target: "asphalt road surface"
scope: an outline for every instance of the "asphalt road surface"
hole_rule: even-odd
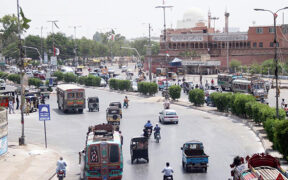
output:
[[[179,180],[192,179],[198,180],[219,179],[228,179],[230,176],[230,169],[229,164],[232,163],[233,157],[237,155],[250,155],[254,153],[263,152],[263,148],[259,140],[248,127],[232,119],[186,108],[172,105],[171,108],[176,110],[179,114],[180,120],[178,125],[164,125],[160,124],[162,138],[158,145],[154,139],[150,138],[149,143],[149,163],[141,162],[132,165],[130,159],[130,139],[141,134],[143,127],[147,120],[151,120],[154,126],[158,121],[158,113],[162,110],[163,106],[162,102],[156,102],[154,98],[144,98],[136,96],[129,96],[130,104],[128,109],[123,109],[123,117],[120,128],[124,137],[123,153],[124,157],[124,164],[123,179],[128,180],[138,179],[139,180],[158,180],[162,178],[161,171],[164,167],[167,160],[175,170],[174,177]],[[65,114],[57,109],[56,95],[52,93],[51,98],[45,102],[50,104],[52,120],[46,122],[47,130],[48,148],[53,148],[60,151],[63,156],[68,162],[68,172],[67,179],[79,179],[78,152],[83,149],[88,126],[106,122],[105,116],[105,111],[111,101],[123,101],[125,95],[107,91],[86,88],[86,97],[99,96],[100,100],[100,112],[88,112],[87,107],[83,114],[71,113]],[[204,144],[205,151],[209,156],[209,165],[207,173],[200,172],[186,173],[182,170],[181,155],[180,147],[188,140],[201,140]],[[38,121],[38,112],[25,116],[25,129],[26,143],[39,144],[44,144],[44,133],[43,122]],[[17,142],[21,134],[20,113],[13,115],[9,115],[9,141],[13,141]]]

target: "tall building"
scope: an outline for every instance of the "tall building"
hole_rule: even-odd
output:
[[[153,68],[161,66],[169,66],[169,62],[175,57],[179,58],[187,62],[183,64],[194,64],[190,67],[192,73],[196,72],[193,68],[201,66],[201,60],[205,59],[205,61],[214,61],[215,66],[212,66],[210,72],[215,72],[215,69],[225,69],[231,60],[237,60],[242,62],[242,65],[249,65],[255,63],[259,64],[266,60],[274,58],[274,26],[255,26],[249,27],[248,31],[244,32],[229,32],[229,13],[225,12],[225,25],[224,32],[217,32],[211,26],[211,15],[209,11],[208,16],[208,27],[202,22],[196,23],[195,27],[190,28],[172,29],[167,29],[167,40],[165,43],[161,34],[160,38],[160,52],[158,56],[152,57]],[[280,61],[286,61],[288,57],[288,25],[277,25],[277,30],[278,52]],[[198,62],[198,64],[191,61]]]

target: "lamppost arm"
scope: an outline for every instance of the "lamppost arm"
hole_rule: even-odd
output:
[[[141,59],[141,57],[137,49],[136,48],[126,47],[121,47],[121,49],[126,49],[135,50],[139,58],[140,61]]]
[[[40,53],[38,49],[34,47],[24,46],[23,47],[25,48],[32,49],[36,50],[39,56],[41,62],[42,64],[42,58]]]

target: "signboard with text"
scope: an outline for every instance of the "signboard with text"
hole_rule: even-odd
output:
[[[40,105],[39,106],[39,120],[42,121],[50,120],[50,108],[49,104],[42,104]]]

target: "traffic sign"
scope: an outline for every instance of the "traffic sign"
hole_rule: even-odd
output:
[[[50,120],[50,108],[49,104],[42,104],[40,105],[39,106],[39,120],[42,121]]]

